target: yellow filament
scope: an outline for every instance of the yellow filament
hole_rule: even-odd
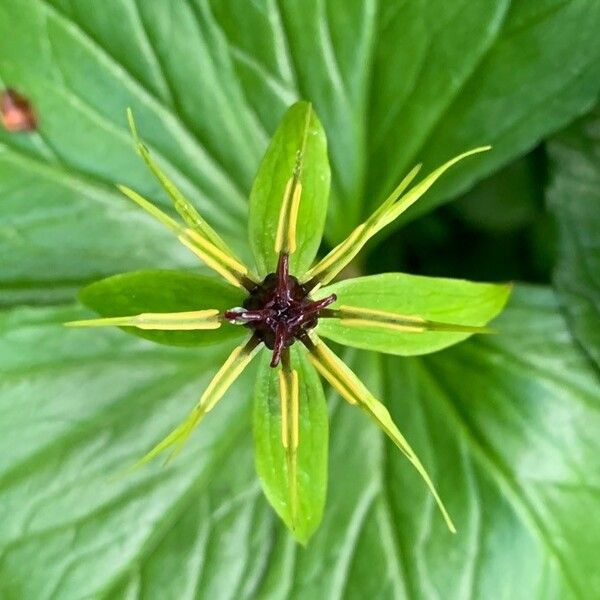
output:
[[[281,405],[281,414],[282,418],[281,427],[282,443],[285,449],[291,448],[296,451],[299,441],[299,385],[298,374],[296,370],[288,371],[284,369],[279,372],[279,382]]]
[[[357,307],[342,305],[339,310],[340,317],[343,322],[349,326],[362,327],[378,327],[403,332],[422,332],[426,330],[425,320],[418,316],[406,315],[402,315],[386,311],[366,308],[362,307]]]
[[[297,245],[296,237],[297,229],[297,222],[302,190],[302,184],[298,182],[294,190],[292,198],[292,204],[290,210],[290,214],[288,230],[289,249],[290,253],[295,252]]]
[[[102,327],[106,326],[133,327],[144,330],[182,330],[180,331],[218,329],[221,324],[218,318],[219,312],[216,308],[203,311],[194,311],[170,313],[143,313],[138,315],[95,319],[83,320],[66,323],[67,326],[76,327]]]
[[[302,184],[295,176],[288,180],[284,193],[284,196],[279,216],[278,225],[275,243],[275,251],[280,252],[285,251],[291,253],[295,252],[297,244],[296,240],[297,222],[299,208],[302,191]]]
[[[147,463],[169,448],[174,448],[170,457],[171,459],[181,450],[191,433],[207,413],[211,411],[227,390],[261,348],[260,343],[252,348],[245,344],[235,348],[216,374],[196,405],[183,422],[179,425],[132,467],[137,468]]]
[[[292,423],[291,434],[291,445],[294,450],[298,449],[299,441],[299,387],[298,374],[296,370],[291,371],[291,419]]]
[[[287,182],[284,192],[282,204],[280,210],[277,230],[275,242],[275,252],[280,252],[284,249],[285,241],[286,224],[288,220],[287,218],[289,207],[289,201],[291,194],[291,190],[295,180],[291,177]]]
[[[130,129],[138,152],[144,161],[171,199],[176,210],[185,221],[204,235],[216,245],[230,254],[232,253],[225,243],[220,237],[206,222],[194,207],[170,180],[158,165],[154,162],[148,149],[140,137],[135,122],[132,110],[128,108],[127,115]]]
[[[117,189],[144,210],[173,231],[180,233],[182,229],[181,225],[157,207],[135,191],[123,185],[117,185]]]
[[[347,400],[352,404],[358,404],[377,424],[403,453],[413,465],[425,482],[434,497],[450,531],[455,533],[456,529],[432,481],[423,465],[407,441],[394,423],[389,412],[385,406],[374,397],[350,369],[324,344],[319,340],[311,350],[310,357],[312,362],[323,377]]]
[[[279,382],[281,405],[281,437],[286,456],[288,484],[288,492],[292,525],[294,528],[297,518],[298,504],[297,481],[297,452],[299,441],[299,388],[297,371],[284,368],[279,372]]]
[[[196,231],[189,229],[185,229],[185,233],[195,242],[199,244],[205,251],[209,252],[223,264],[227,266],[241,274],[247,274],[247,268],[242,264],[216,246],[211,242],[197,233]]]
[[[422,317],[414,315],[405,315],[381,310],[343,305],[339,309],[340,313],[346,313],[349,315],[353,316],[357,314],[361,315],[377,317],[381,317],[386,319],[407,321],[417,323],[425,323],[426,321]]]
[[[347,368],[342,361],[333,359],[333,354],[320,340],[316,345],[314,351],[309,354],[310,360],[324,378],[351,404],[356,404],[362,393],[361,387],[357,383],[347,372]]]
[[[290,254],[294,253],[297,246],[297,222],[302,190],[301,175],[302,177],[303,164],[312,113],[312,107],[309,105],[306,115],[301,144],[296,156],[296,161],[292,177],[287,181],[280,210],[274,248],[276,253],[286,252]]]
[[[119,190],[154,217],[177,234],[180,242],[187,247],[210,267],[235,286],[245,289],[242,280],[248,271],[246,267],[235,259],[224,246],[220,247],[193,229],[185,228],[136,192],[124,186],[118,186]]]
[[[471,155],[490,150],[490,145],[470,150],[450,160],[431,173],[420,182],[402,195],[419,172],[420,165],[412,169],[394,191],[370,217],[353,231],[347,239],[342,242],[335,248],[303,277],[304,282],[317,278],[320,284],[325,284],[331,281],[360,251],[368,241],[373,236],[398,217],[427,192],[437,179],[456,163]]]
[[[283,447],[287,450],[289,446],[288,412],[288,403],[289,392],[287,384],[287,379],[282,369],[279,373],[279,382],[281,405],[281,434]]]
[[[391,330],[401,332],[407,332],[420,333],[426,331],[426,327],[419,327],[412,325],[403,325],[398,323],[394,323],[382,321],[364,319],[342,318],[344,324],[353,327],[372,327]]]
[[[363,245],[360,239],[365,229],[365,224],[363,223],[353,230],[347,239],[342,242],[336,247],[318,263],[313,268],[308,271],[302,279],[305,282],[316,277],[330,269],[332,267],[336,268],[336,263],[344,261],[344,265],[342,267],[349,262],[344,260],[345,255],[351,255],[350,260],[359,252]],[[332,277],[325,276],[321,278],[321,283],[327,283]],[[338,272],[336,271],[333,276]]]
[[[245,289],[244,285],[242,283],[240,274],[233,273],[230,268],[225,266],[204,250],[197,244],[194,243],[183,236],[179,236],[179,241],[187,247],[210,267],[222,276],[226,280],[233,285]]]
[[[411,189],[388,209],[381,217],[371,235],[373,235],[400,216],[404,212],[425,194],[438,179],[449,169],[457,163],[470,156],[490,150],[492,146],[483,146],[465,152],[455,157],[439,167],[427,176],[420,182]]]
[[[360,307],[343,306],[338,309],[339,317],[346,325],[358,327],[376,327],[403,332],[411,332],[440,331],[452,333],[492,333],[493,331],[486,327],[430,321],[419,316],[398,314],[390,312]]]
[[[258,345],[253,351],[248,352],[245,346],[237,346],[221,367],[203,394],[198,404],[198,407],[204,407],[204,412],[207,413],[211,411],[226,391],[239,376],[252,359],[260,347]]]

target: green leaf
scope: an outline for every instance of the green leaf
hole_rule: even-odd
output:
[[[248,598],[422,598],[438,593],[446,600],[495,598],[499,591],[512,598],[598,598],[600,583],[595,576],[600,525],[594,518],[600,483],[599,401],[595,374],[572,341],[551,291],[526,287],[513,301],[497,323],[507,335],[479,337],[429,357],[379,360],[372,354],[351,353],[351,366],[384,401],[436,481],[457,523],[458,535],[448,533],[425,487],[398,451],[361,412],[332,397],[328,501],[323,522],[305,551],[295,543],[264,500],[256,478],[250,432],[251,373],[235,384],[176,460],[165,467],[155,463],[121,480],[112,476],[133,461],[183,419],[229,351],[229,347],[181,349],[157,345],[111,330],[65,330],[60,323],[83,314],[72,309],[23,309],[0,314],[0,585],[2,598],[130,598],[220,598],[224,594]]]
[[[600,306],[598,302],[600,295],[600,108],[596,108],[589,116],[579,121],[551,141],[549,151],[552,164],[552,181],[547,193],[549,207],[555,215],[559,230],[559,259],[553,277],[574,334],[592,360],[600,369]]]
[[[425,172],[465,149],[490,143],[494,150],[473,163],[461,165],[405,217],[411,219],[450,199],[482,177],[535,146],[539,140],[587,110],[595,100],[600,89],[600,43],[596,31],[600,18],[600,5],[594,0],[541,0],[537,2],[502,0],[488,3],[472,2],[448,3],[443,0],[429,0],[425,2],[405,3],[400,7],[390,1],[380,13],[380,21],[385,27],[374,61],[375,81],[388,80],[373,109],[367,146],[371,153],[367,189],[375,206],[414,163],[423,162]],[[403,44],[396,44],[401,35]]]
[[[291,270],[297,276],[301,275],[311,266],[321,242],[326,216],[330,182],[330,175],[325,134],[312,106],[305,102],[298,102],[287,111],[274,135],[260,166],[250,194],[249,221],[250,244],[254,253],[259,273],[263,276],[276,270],[278,256],[276,241],[284,197],[289,197],[291,205],[293,191],[298,184],[300,194],[297,221],[294,228],[297,248],[290,258]]]
[[[143,313],[169,313],[210,309],[227,310],[241,305],[244,299],[244,293],[218,279],[181,271],[139,271],[110,277],[94,283],[83,289],[79,295],[81,302],[104,317],[134,316]],[[247,331],[224,322],[220,328],[212,330],[183,331],[142,330],[128,326],[123,330],[159,343],[179,346],[204,345],[240,338],[247,335]]]
[[[184,248],[112,189],[118,181],[165,207],[171,203],[134,152],[124,110],[131,106],[154,159],[216,231],[246,260],[249,256],[245,235],[248,194],[260,160],[280,118],[297,98],[310,99],[327,132],[332,166],[333,189],[326,238],[337,243],[370,212],[417,162],[424,161],[424,173],[469,148],[490,142],[495,148],[484,157],[462,165],[407,214],[411,217],[452,196],[538,143],[544,136],[566,124],[595,100],[600,84],[600,40],[597,35],[600,6],[595,0],[561,0],[477,2],[436,0],[362,2],[328,1],[240,3],[236,0],[161,2],[116,2],[104,10],[90,10],[71,0],[2,0],[0,14],[0,85],[11,85],[32,99],[40,116],[40,133],[31,136],[0,133],[0,302],[5,305],[21,302],[49,303],[74,298],[77,288],[103,276],[143,268],[189,268],[195,261]]]
[[[303,348],[293,348],[291,355],[292,368],[297,371],[299,384],[299,443],[294,468],[296,472],[295,481],[290,481],[288,455],[282,443],[282,413],[278,370],[269,366],[270,356],[264,355],[259,371],[255,390],[253,422],[256,466],[266,497],[298,541],[305,545],[321,523],[327,490],[328,426],[327,406],[319,377],[310,363]]]
[[[317,297],[324,297],[335,292],[337,300],[332,308],[353,307],[407,316],[406,326],[420,328],[426,324],[412,323],[410,317],[419,317],[437,323],[430,327],[438,331],[400,331],[372,325],[356,325],[343,319],[324,318],[319,321],[318,333],[341,344],[376,351],[406,356],[430,353],[448,347],[469,337],[473,332],[445,332],[443,323],[472,327],[480,327],[487,324],[502,310],[508,299],[511,289],[510,285],[478,283],[455,279],[435,278],[396,273],[388,273],[345,280],[318,290]]]

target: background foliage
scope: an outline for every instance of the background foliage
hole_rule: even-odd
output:
[[[28,94],[40,112],[41,130],[32,136],[0,134],[0,460],[0,598],[85,598],[599,598],[597,551],[600,541],[599,267],[600,263],[600,112],[592,110],[600,88],[600,4],[594,0],[402,1],[292,0],[163,1],[4,0],[0,5],[0,82]],[[433,475],[457,522],[458,536],[447,533],[417,476],[371,425],[330,395],[330,482],[324,523],[306,551],[295,545],[262,499],[253,465],[248,378],[240,381],[177,461],[165,468],[157,464],[118,482],[109,476],[138,457],[180,420],[221,360],[225,350],[168,348],[115,331],[65,331],[59,323],[84,314],[73,303],[78,288],[100,277],[138,268],[184,268],[202,272],[176,241],[115,191],[113,182],[123,183],[168,206],[135,154],[126,128],[125,107],[132,106],[141,131],[164,168],[241,254],[248,256],[245,233],[248,192],[266,144],[285,108],[298,98],[311,99],[327,132],[332,170],[333,198],[326,228],[327,243],[337,242],[419,160],[429,168],[470,147],[492,142],[495,150],[456,169],[410,212],[402,230],[372,247],[364,272],[402,271],[494,281],[521,280],[508,311],[496,322],[503,335],[472,340],[424,358],[381,358],[349,354],[359,372],[381,396]]]

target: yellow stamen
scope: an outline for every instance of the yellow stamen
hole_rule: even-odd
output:
[[[126,196],[147,212],[174,232],[178,233],[182,230],[182,226],[161,210],[138,193],[124,185],[117,185],[117,188]]]
[[[298,372],[294,369],[291,373],[291,408],[292,424],[291,433],[292,431],[291,440],[292,449],[297,449],[299,444],[299,385]]]
[[[422,317],[414,315],[404,315],[382,310],[360,307],[342,305],[339,309],[343,319],[345,315],[351,316],[360,315],[373,317],[375,318],[380,317],[384,319],[399,320],[416,323],[425,323],[426,321]]]
[[[364,385],[341,359],[334,354],[328,347],[314,336],[310,352],[311,361],[323,377],[351,404],[358,404],[377,424],[403,453],[413,465],[425,482],[434,497],[450,531],[455,533],[456,529],[432,481],[423,465],[407,441],[394,423],[387,408],[372,395]]]
[[[345,318],[343,320],[344,324],[353,327],[372,327],[386,329],[401,332],[410,332],[417,333],[426,331],[425,327],[419,327],[412,325],[403,325],[396,323],[374,320]]]
[[[280,209],[274,247],[275,252],[280,253],[284,252],[290,254],[295,252],[297,245],[297,225],[298,215],[302,191],[302,184],[301,180],[303,167],[303,163],[312,113],[312,107],[309,105],[306,115],[301,146],[297,153],[296,162],[292,176],[286,184]]]
[[[236,286],[245,289],[243,281],[248,272],[246,267],[231,257],[227,255],[209,241],[203,238],[193,230],[189,229],[184,229],[183,234],[178,237],[181,243],[187,247],[200,258],[211,268],[217,272],[226,280]]]
[[[437,180],[450,168],[467,157],[490,150],[491,146],[488,145],[472,149],[455,157],[436,169],[401,198],[396,202],[392,204],[390,208],[383,216],[381,220],[374,229],[373,235],[396,219],[426,193]]]
[[[120,191],[151,215],[177,234],[179,241],[205,262],[207,266],[214,270],[230,283],[245,290],[244,281],[248,279],[247,275],[248,270],[243,264],[236,260],[232,254],[205,237],[198,231],[190,228],[184,227],[136,192],[125,186],[117,186]]]
[[[297,225],[298,215],[302,190],[302,186],[301,182],[298,182],[294,190],[290,210],[289,225],[288,229],[289,251],[291,253],[295,252],[297,245],[296,237],[297,233]]]
[[[133,468],[139,467],[147,463],[167,449],[174,447],[170,457],[173,458],[183,447],[192,432],[198,425],[206,414],[211,411],[233,383],[256,355],[262,346],[253,340],[246,344],[236,347],[214,377],[196,405],[185,420],[147,454],[135,464]]]
[[[206,251],[211,253],[220,263],[230,268],[236,272],[243,275],[247,274],[248,270],[243,264],[224,252],[209,241],[204,238],[195,231],[190,229],[186,229],[185,232],[189,238],[190,238],[202,248]]]
[[[285,366],[279,373],[279,382],[281,405],[281,414],[282,418],[281,429],[282,443],[285,451],[286,457],[288,484],[288,492],[292,524],[296,523],[298,508],[297,469],[297,451],[299,443],[299,393],[298,374],[296,370],[291,370]]]
[[[303,278],[303,282],[313,281],[314,284],[324,285],[334,279],[355,257],[372,237],[387,225],[396,219],[426,193],[439,177],[455,164],[467,157],[490,149],[490,146],[483,146],[464,153],[452,159],[434,171],[403,195],[402,195],[419,172],[420,164],[413,168],[392,193],[370,217],[353,231],[348,238],[335,247],[327,256],[313,267]]]
[[[386,212],[397,200],[415,178],[422,167],[422,164],[418,164],[406,175],[388,197],[380,206],[378,210],[371,216],[376,220],[378,216]]]
[[[279,253],[283,251],[286,245],[286,234],[289,234],[289,221],[288,216],[291,200],[292,192],[292,188],[295,179],[291,178],[287,181],[280,210],[274,248],[275,252]]]
[[[332,356],[326,351],[327,347],[322,342],[318,342],[309,355],[310,360],[322,376],[351,404],[357,404],[356,400],[361,394],[361,388],[351,375],[349,368],[341,361],[333,360]]]
[[[103,327],[107,326],[126,327],[133,327],[144,330],[179,330],[183,331],[194,330],[207,330],[218,329],[222,323],[218,320],[219,311],[215,309],[200,311],[193,311],[170,313],[143,313],[139,315],[82,320],[65,323],[66,326],[75,327]]]
[[[138,152],[150,170],[161,185],[172,201],[176,210],[184,220],[188,224],[229,255],[233,256],[232,252],[218,234],[212,229],[195,208],[186,198],[152,158],[148,149],[139,136],[132,111],[128,108],[127,115],[130,129]]]
[[[281,407],[281,434],[283,447],[287,450],[289,446],[288,411],[289,411],[289,391],[286,377],[283,370],[279,370],[279,383]]]
[[[337,316],[348,326],[363,327],[375,327],[393,330],[400,332],[413,332],[438,331],[460,333],[492,333],[490,329],[485,327],[430,321],[415,315],[406,315],[380,310],[342,305],[337,312]]]
[[[318,263],[314,266],[303,276],[302,281],[307,282],[313,279],[317,278],[320,284],[324,285],[333,279],[337,273],[337,265],[342,263],[347,264],[355,257],[362,247],[360,241],[365,231],[365,224],[363,223],[353,230],[349,236],[329,253]],[[329,271],[333,271],[333,275],[329,276]]]
[[[344,305],[339,308],[338,313],[341,320],[348,326],[361,327],[376,327],[403,332],[421,332],[427,330],[424,326],[425,320],[420,317],[407,315],[401,315],[385,311],[360,307],[353,307]]]

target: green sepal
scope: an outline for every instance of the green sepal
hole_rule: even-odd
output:
[[[296,498],[290,498],[290,486],[288,480],[288,458],[282,442],[281,407],[279,380],[279,369],[269,367],[270,354],[263,353],[257,377],[254,400],[253,423],[256,467],[266,497],[298,542],[306,544],[321,522],[326,498],[329,436],[327,405],[320,378],[308,359],[304,348],[296,344],[291,349],[291,367],[298,372],[299,392],[299,437],[296,468]],[[291,508],[295,501],[295,520]]]
[[[116,275],[90,284],[79,292],[79,299],[83,304],[103,317],[113,317],[134,315],[147,312],[163,312],[194,311],[209,309],[225,310],[242,305],[245,293],[217,279],[183,271],[145,270]],[[142,330],[130,327],[123,328],[123,330],[158,343],[177,346],[206,345],[243,337],[248,332],[243,328],[224,322],[219,329],[188,331]]]
[[[275,249],[275,244],[281,209],[288,183],[296,174],[302,187],[296,227],[297,247],[290,260],[291,272],[298,277],[308,270],[315,257],[322,239],[326,216],[331,176],[327,153],[327,143],[325,133],[311,105],[306,102],[298,102],[289,108],[276,131],[259,167],[250,195],[249,216],[249,230],[250,240],[260,277],[275,271],[278,255]]]
[[[337,302],[330,308],[335,309],[343,306],[363,308],[422,318],[439,324],[446,323],[459,326],[483,327],[505,308],[512,286],[508,284],[477,283],[464,280],[418,276],[399,273],[389,273],[346,280],[324,287],[315,293],[315,297],[324,297],[333,293],[337,295]],[[318,331],[319,335],[348,346],[391,354],[406,356],[432,353],[462,341],[474,333],[469,331],[397,331],[380,327],[352,326],[338,318],[324,318],[319,320]]]

